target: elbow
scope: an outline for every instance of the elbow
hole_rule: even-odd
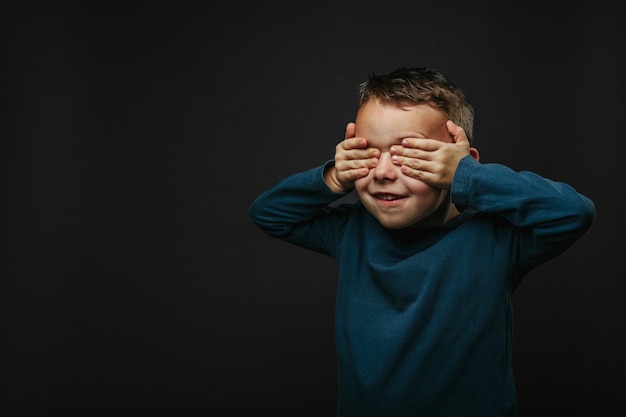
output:
[[[584,198],[585,203],[581,211],[580,217],[581,221],[581,227],[586,231],[590,229],[594,222],[596,217],[596,208],[594,204],[590,199]]]
[[[276,216],[267,210],[263,210],[263,205],[258,203],[258,200],[257,200],[251,204],[248,209],[248,215],[252,222],[262,231],[266,234],[272,237],[283,237],[289,233],[289,228],[276,221]]]
[[[596,216],[596,208],[593,202],[589,199],[581,195],[581,200],[579,205],[577,205],[577,210],[573,213],[572,218],[575,219],[575,228],[580,236],[586,233],[592,226],[595,220]]]
[[[266,233],[268,233],[271,229],[271,222],[269,221],[267,213],[266,214],[259,203],[258,205],[258,200],[256,200],[248,207],[248,215],[252,222],[258,227]]]
[[[258,226],[261,218],[260,211],[256,199],[248,208],[248,216],[251,220],[252,222]]]

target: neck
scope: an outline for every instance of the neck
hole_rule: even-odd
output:
[[[449,194],[446,194],[445,198],[434,212],[427,217],[414,224],[415,227],[429,227],[440,226],[459,215],[460,212],[455,205],[450,202]]]

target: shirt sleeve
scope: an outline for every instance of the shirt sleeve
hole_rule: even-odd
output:
[[[499,164],[481,164],[469,155],[460,161],[456,171],[451,190],[451,201],[458,206],[468,208],[480,213],[498,213],[509,221],[516,229],[517,246],[515,263],[526,268],[531,268],[554,257],[569,247],[586,233],[593,223],[595,216],[595,207],[592,201],[567,184],[551,180],[527,171],[518,172]]]
[[[348,193],[335,193],[328,187],[323,178],[324,168],[333,162],[329,161],[323,165],[287,177],[256,198],[249,208],[249,215],[253,222],[266,234],[327,255],[332,255],[336,248],[336,242],[340,236],[342,223],[341,207],[330,208],[331,204]]]

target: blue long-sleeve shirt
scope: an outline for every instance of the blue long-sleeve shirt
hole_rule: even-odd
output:
[[[511,291],[531,269],[564,251],[589,229],[595,216],[595,207],[591,201],[566,184],[546,179],[529,172],[517,172],[498,164],[481,164],[468,156],[459,162],[450,192],[452,202],[463,209],[460,215],[437,227],[411,227],[399,230],[384,228],[359,202],[330,205],[344,195],[331,191],[323,180],[324,165],[292,175],[258,197],[249,208],[250,217],[267,234],[336,258],[339,270],[336,304],[336,337],[338,374],[338,417],[422,416],[427,417],[454,416],[499,417],[517,415],[515,387],[511,364],[512,310]]]

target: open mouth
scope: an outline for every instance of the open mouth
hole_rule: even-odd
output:
[[[394,201],[398,200],[403,199],[406,197],[404,196],[386,193],[378,193],[374,195],[376,199],[386,201]]]

